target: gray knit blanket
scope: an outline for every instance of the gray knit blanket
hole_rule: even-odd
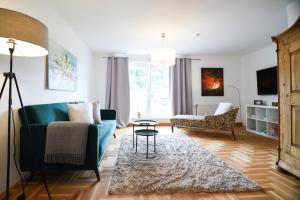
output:
[[[88,133],[89,123],[75,122],[52,122],[47,127],[47,132],[45,152],[44,159],[45,163],[52,164],[66,164],[83,165],[85,161],[86,153],[86,148]]]

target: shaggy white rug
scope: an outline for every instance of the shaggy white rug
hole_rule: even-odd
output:
[[[189,138],[183,134],[177,133],[172,134],[159,134],[157,138],[157,150],[158,156],[154,158],[145,159],[146,145],[146,137],[139,136],[138,145],[138,152],[136,155],[132,145],[132,135],[124,135],[121,141],[116,168],[113,173],[109,189],[109,194],[138,194],[162,193],[213,192],[231,192],[256,191],[260,189],[258,185],[229,166],[215,155],[207,150],[198,142]],[[152,137],[149,137],[149,144],[153,144]],[[153,146],[149,146],[149,152],[153,152]]]

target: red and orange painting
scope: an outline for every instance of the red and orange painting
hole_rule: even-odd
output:
[[[202,96],[224,96],[224,85],[223,72],[223,68],[201,68],[201,76],[202,92]]]

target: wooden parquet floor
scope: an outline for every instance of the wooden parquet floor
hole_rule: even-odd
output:
[[[70,199],[83,200],[163,200],[197,200],[201,199],[230,200],[239,199],[246,200],[263,200],[268,199],[295,200],[300,199],[300,179],[294,177],[285,172],[278,170],[275,164],[277,159],[277,141],[272,139],[261,137],[245,131],[240,128],[236,128],[237,140],[233,141],[230,134],[205,132],[197,130],[192,130],[175,129],[175,131],[183,131],[192,138],[199,141],[209,150],[224,160],[231,166],[258,183],[262,187],[262,191],[256,192],[230,193],[203,193],[158,195],[160,194],[146,195],[109,195],[107,192],[114,167],[116,162],[118,149],[121,135],[132,131],[131,127],[117,131],[117,139],[113,139],[106,153],[100,168],[101,182],[96,182],[95,173],[91,171],[77,172],[52,173],[47,175],[50,191],[54,200],[66,200]],[[39,176],[35,176],[32,181],[27,184],[26,191],[26,196],[28,200],[43,200],[48,199],[46,193]],[[14,200],[20,191],[20,185],[13,187],[11,196]],[[159,133],[171,133],[170,127],[158,127]]]

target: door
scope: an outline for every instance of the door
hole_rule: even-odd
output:
[[[300,177],[300,22],[299,18],[295,25],[285,32],[275,38],[278,48],[278,63],[279,67],[278,71],[279,83],[280,127],[280,149],[278,165],[286,170],[299,177]]]

